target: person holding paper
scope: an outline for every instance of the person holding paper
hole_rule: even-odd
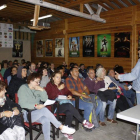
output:
[[[41,87],[39,86],[40,80],[40,75],[36,73],[32,73],[32,74],[28,76],[27,80],[27,84],[22,85],[18,91],[19,106],[20,104],[21,108],[34,109],[37,109],[33,111],[32,111],[31,115],[32,119],[32,122],[38,122],[42,124],[42,129],[44,136],[44,140],[50,140],[50,123],[52,123],[56,128],[60,128],[62,133],[72,134],[76,131],[74,130],[76,129],[70,128],[67,126],[63,126],[55,117],[43,104],[40,104],[40,100],[45,102],[48,98],[46,91]],[[27,112],[24,110],[22,110],[22,111],[24,115],[24,121],[28,121],[27,118]]]
[[[72,102],[70,101],[72,98],[72,94],[67,88],[64,84],[64,83],[61,82],[61,72],[57,71],[55,71],[52,75],[51,80],[47,85],[45,89],[46,89],[48,96],[49,99],[54,99],[52,100],[56,99],[59,103],[60,104],[59,109],[59,113],[63,113],[67,115],[66,116],[65,125],[68,125],[70,128],[72,123],[73,117],[75,117],[80,122],[84,125],[82,126],[88,129],[92,129],[94,126],[94,125],[90,123],[82,117],[72,104]],[[67,96],[67,99],[59,99],[58,97],[59,95],[63,95]],[[69,140],[73,139],[71,135],[64,134],[64,136],[68,138],[68,140]]]

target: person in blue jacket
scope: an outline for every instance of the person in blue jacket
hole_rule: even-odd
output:
[[[131,73],[123,74],[118,74],[116,71],[115,74],[116,74],[115,77],[117,79],[120,81],[133,81],[132,88],[136,91],[137,105],[140,105],[140,60],[139,58],[138,61],[134,68],[131,70]],[[136,131],[134,130],[133,129],[132,134],[136,135]],[[140,49],[138,49],[138,54],[140,59],[140,50]],[[140,137],[140,133],[139,131],[139,135]],[[140,132],[140,129],[139,130]]]

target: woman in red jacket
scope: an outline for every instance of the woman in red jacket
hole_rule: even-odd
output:
[[[70,100],[72,99],[72,95],[71,93],[64,84],[64,83],[61,82],[61,73],[58,71],[56,71],[52,74],[51,81],[47,84],[46,89],[48,96],[49,99],[58,100],[60,104],[59,109],[59,113],[63,113],[67,115],[66,116],[65,125],[71,126],[73,117],[75,117],[80,122],[84,125],[82,126],[89,129],[91,129],[95,126],[94,125],[90,123],[82,117],[76,109],[75,109]],[[63,95],[67,96],[67,99],[65,100],[59,100],[58,97],[59,95]],[[71,139],[73,139],[72,136],[65,134],[64,136],[68,138],[68,140]]]

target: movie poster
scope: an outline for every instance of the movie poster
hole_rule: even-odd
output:
[[[13,24],[0,23],[0,47],[11,48],[13,47]]]
[[[53,55],[53,40],[51,39],[46,39],[45,42],[45,56],[48,57],[52,57]]]
[[[97,38],[97,56],[100,57],[110,57],[111,55],[111,34],[101,34],[103,35],[98,35]]]
[[[12,53],[12,57],[23,57],[23,41],[19,41],[15,40],[13,42],[13,47],[12,51],[13,49]]]
[[[83,57],[94,57],[94,36],[83,36]]]
[[[37,41],[36,42],[36,57],[43,57],[43,40],[39,40]]]
[[[64,38],[56,38],[55,41],[55,57],[64,57]]]
[[[79,54],[80,43],[80,39],[79,41],[80,37],[72,37],[70,38],[69,39],[69,56],[72,57],[79,57],[80,53]]]
[[[140,30],[138,33],[138,49],[140,49]]]
[[[126,32],[124,33],[115,33],[114,48],[114,57],[121,57],[130,58],[130,32]]]

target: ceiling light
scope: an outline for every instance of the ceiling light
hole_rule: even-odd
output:
[[[38,20],[44,19],[47,18],[52,17],[52,15],[47,15],[45,16],[39,17]],[[32,21],[34,21],[34,19],[29,20]]]
[[[5,4],[1,6],[0,5],[0,10],[1,10],[7,7],[7,5]]]

